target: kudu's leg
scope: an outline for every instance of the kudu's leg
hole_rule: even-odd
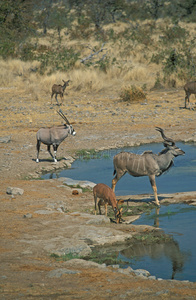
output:
[[[115,187],[117,183],[120,179],[122,176],[126,174],[126,171],[119,170],[121,171],[118,171],[115,177],[112,181],[112,190],[115,191]],[[114,172],[116,172],[115,170]]]
[[[37,151],[37,157],[36,161],[38,164],[39,160],[39,154],[41,142],[38,140],[37,141],[37,147],[36,145]]]
[[[149,176],[149,177],[152,188],[154,192],[154,195],[157,206],[161,206],[160,205],[157,194],[157,190],[155,178],[155,175],[153,175]]]

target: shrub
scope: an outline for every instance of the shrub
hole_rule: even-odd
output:
[[[128,87],[122,88],[120,95],[120,99],[123,101],[128,102],[138,102],[142,100],[146,99],[146,95],[142,89],[141,88],[134,85],[131,85],[131,87]]]

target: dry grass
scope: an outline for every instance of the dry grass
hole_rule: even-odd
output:
[[[31,93],[35,100],[40,100],[41,95],[49,95],[51,92],[51,88],[54,83],[62,84],[62,79],[66,80],[70,78],[71,82],[69,88],[73,92],[83,91],[87,92],[89,91],[93,92],[106,91],[112,87],[116,90],[120,92],[122,86],[128,86],[131,84],[135,84],[140,87],[145,85],[148,91],[155,85],[157,73],[159,73],[161,79],[163,77],[161,64],[149,63],[151,55],[156,51],[155,43],[147,46],[145,44],[137,43],[129,39],[120,39],[122,40],[110,41],[103,47],[107,49],[110,63],[105,72],[95,68],[84,66],[79,60],[75,63],[75,67],[70,72],[57,72],[50,75],[37,75],[40,73],[32,71],[40,67],[40,62],[25,62],[15,59],[4,61],[0,59],[0,87],[16,87],[22,90],[26,93]],[[72,47],[81,53],[81,59],[87,56],[92,52],[87,46],[93,48],[100,49],[103,43],[95,41],[93,38],[87,40],[70,40],[69,36],[62,31],[62,46]],[[108,25],[104,27],[105,32],[111,29],[117,34],[122,34],[126,28],[131,29],[136,24],[115,23],[117,24]],[[158,20],[156,23],[156,30],[150,38],[156,43],[163,30],[168,23],[168,20]],[[58,43],[58,39],[54,40],[55,32],[51,30],[46,38],[41,38],[39,44],[50,46]],[[185,27],[189,32],[192,37],[195,32],[195,24],[180,24],[180,26]],[[149,20],[142,23],[148,28],[153,25]],[[185,83],[176,78],[176,86],[181,86]],[[110,62],[115,61],[115,63]]]

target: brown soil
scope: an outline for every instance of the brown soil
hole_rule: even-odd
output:
[[[160,134],[155,131],[155,125],[164,128],[167,135],[177,141],[184,140],[194,140],[196,136],[196,116],[195,111],[182,109],[184,102],[184,92],[180,89],[164,90],[150,92],[147,96],[147,104],[143,103],[130,104],[119,102],[118,95],[116,91],[96,95],[90,94],[77,94],[69,91],[65,98],[62,108],[78,133],[75,137],[70,136],[60,145],[57,156],[61,161],[54,165],[49,157],[45,146],[41,145],[40,164],[36,163],[35,134],[40,127],[61,124],[61,119],[56,113],[57,106],[51,106],[49,101],[44,94],[41,101],[32,100],[31,95],[26,95],[22,92],[14,88],[2,90],[1,95],[0,121],[1,125],[1,137],[11,136],[11,141],[7,143],[0,143],[0,165],[1,235],[0,253],[1,257],[1,274],[0,279],[1,299],[121,299],[196,299],[196,284],[187,282],[147,280],[119,273],[109,268],[104,269],[93,267],[87,268],[76,266],[78,273],[74,274],[65,274],[58,278],[51,278],[47,276],[49,271],[61,268],[67,268],[66,262],[53,260],[42,246],[42,241],[56,238],[62,227],[69,225],[64,223],[63,214],[40,215],[35,212],[53,203],[63,202],[69,212],[82,211],[93,212],[93,198],[90,192],[77,195],[72,195],[69,189],[62,188],[57,180],[28,180],[39,176],[43,170],[54,170],[62,167],[66,163],[65,156],[74,155],[75,150],[93,148],[98,149],[118,147],[143,142],[161,141]],[[5,193],[8,186],[25,189],[23,195],[14,197]],[[34,216],[29,219],[23,217],[28,213]],[[40,244],[34,244],[32,240],[40,240]]]

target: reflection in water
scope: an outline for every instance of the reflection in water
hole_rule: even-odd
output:
[[[154,220],[154,226],[158,228],[159,228],[159,219],[160,207],[156,207],[156,214]]]
[[[170,279],[174,279],[176,273],[178,272],[182,272],[184,264],[188,257],[186,253],[180,251],[179,244],[175,241],[172,238],[170,241],[152,244],[146,244],[142,242],[135,244],[128,248],[121,251],[119,255],[120,259],[123,260],[128,261],[133,259],[133,257],[143,257],[148,256],[153,260],[159,260],[161,256],[166,256],[169,260],[170,261],[172,266],[171,275]]]
[[[196,265],[196,250],[195,227],[196,207],[183,204],[171,204],[167,206],[162,206],[159,208],[153,209],[150,214],[143,214],[139,219],[134,222],[135,225],[153,225],[158,228],[161,228],[166,234],[170,236],[170,240],[158,242],[153,244],[148,244],[144,241],[130,247],[120,252],[121,259],[129,262],[129,265],[139,268],[147,269],[153,275],[166,279],[170,278],[172,279],[196,281],[195,267]]]

